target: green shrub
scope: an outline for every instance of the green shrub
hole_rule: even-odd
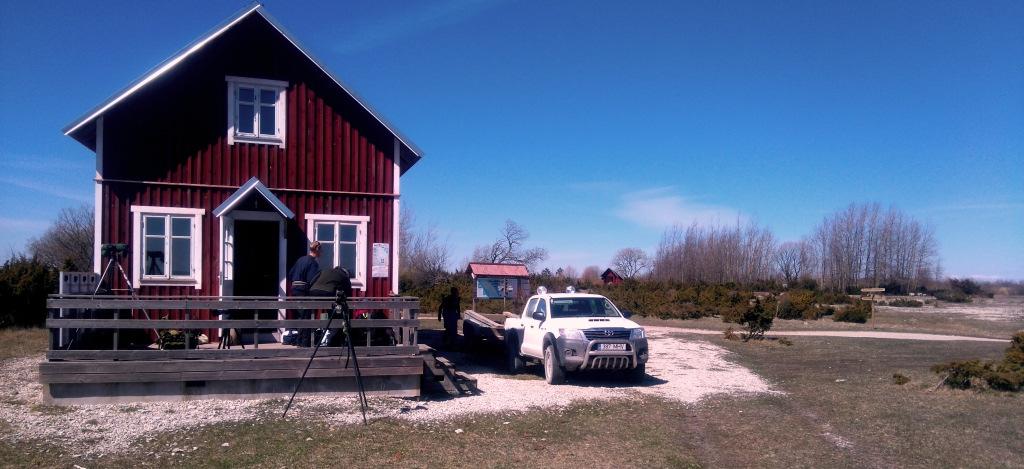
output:
[[[841,292],[827,291],[823,291],[818,293],[816,301],[819,303],[832,305],[837,304],[849,304],[853,301],[850,296]]]
[[[770,330],[773,322],[774,315],[771,311],[766,309],[760,300],[755,299],[753,305],[749,306],[743,313],[742,318],[742,323],[747,326],[747,331],[743,338],[745,342],[754,339],[762,339],[765,333]]]
[[[833,321],[842,322],[865,323],[871,316],[871,305],[869,302],[861,300],[856,300],[854,303],[844,308],[838,310],[833,314]]]
[[[779,299],[776,316],[781,319],[815,319],[819,318],[815,302],[816,295],[811,290],[792,290],[787,292]]]
[[[1015,334],[1012,339],[1010,347],[1006,350],[1003,359],[998,362],[982,362],[978,360],[958,361],[937,365],[932,368],[934,372],[947,375],[943,382],[948,386],[958,389],[966,389],[983,382],[991,389],[1002,391],[1019,391],[1024,390],[1024,331]]]
[[[967,389],[971,387],[975,380],[983,379],[989,370],[989,365],[978,360],[970,360],[968,361],[954,361],[949,363],[932,366],[932,369],[935,373],[946,374],[944,381],[946,385],[955,389]]]
[[[57,293],[58,285],[58,273],[37,260],[21,256],[15,256],[5,261],[0,270],[0,328],[9,327],[34,327],[44,325],[46,317],[46,297],[52,293]]]
[[[967,303],[971,301],[970,297],[966,294],[958,290],[941,290],[935,292],[934,295],[937,300],[953,303]]]

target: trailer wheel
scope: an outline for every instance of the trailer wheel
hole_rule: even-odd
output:
[[[518,350],[519,344],[517,334],[510,331],[506,333],[505,339],[506,359],[506,365],[507,369],[510,374],[516,374],[520,372],[524,366],[524,362]]]

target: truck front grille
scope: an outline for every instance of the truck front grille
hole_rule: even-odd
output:
[[[625,356],[600,356],[591,358],[590,362],[589,369],[602,370],[617,370],[626,369],[631,367],[631,357]]]
[[[626,329],[588,329],[583,331],[587,340],[604,339],[629,339],[630,335],[630,330]]]

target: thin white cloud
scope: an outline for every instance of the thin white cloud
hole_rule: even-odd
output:
[[[0,177],[0,184],[5,184],[40,193],[48,195],[67,199],[84,203],[89,203],[93,201],[91,197],[85,194],[66,190],[58,185],[50,185],[32,181],[4,177]]]
[[[505,1],[506,0],[450,0],[446,1],[412,2],[409,8],[396,9],[400,14],[362,25],[349,30],[345,38],[335,49],[338,53],[349,54],[368,50],[401,38],[461,22],[470,18]]]
[[[677,225],[684,226],[693,224],[732,223],[742,219],[741,213],[735,209],[724,206],[702,203],[690,198],[683,197],[671,186],[648,189],[624,194],[619,205],[613,213],[620,218],[646,228],[663,229]]]
[[[18,231],[40,231],[46,229],[49,225],[49,221],[45,220],[37,219],[13,218],[9,217],[0,217],[0,224],[5,232]]]
[[[955,212],[966,211],[1012,211],[1024,209],[1024,203],[1018,203],[1011,202],[1007,203],[969,203],[944,205],[929,207],[917,211],[923,213]]]

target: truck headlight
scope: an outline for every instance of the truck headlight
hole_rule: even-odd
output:
[[[630,338],[632,340],[638,339],[642,339],[646,338],[646,334],[644,329],[642,328],[631,329]]]
[[[582,330],[574,329],[559,329],[559,333],[564,337],[569,340],[576,340],[585,341],[586,338]]]

